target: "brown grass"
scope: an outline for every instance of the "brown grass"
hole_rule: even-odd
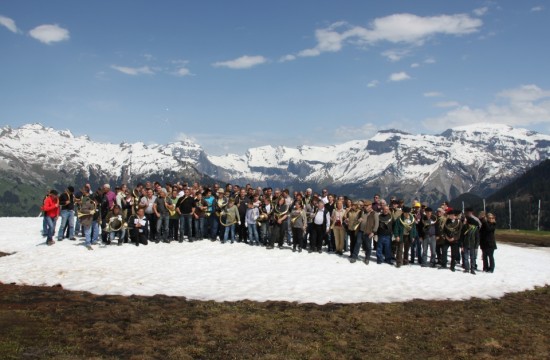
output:
[[[256,303],[248,301],[225,303],[188,301],[183,298],[161,296],[147,297],[98,296],[87,293],[66,291],[57,286],[53,288],[0,285],[0,358],[43,358],[154,359],[301,359],[424,358],[541,359],[550,357],[550,287],[506,296],[500,300],[440,301],[416,301],[389,304],[319,305],[276,302]]]

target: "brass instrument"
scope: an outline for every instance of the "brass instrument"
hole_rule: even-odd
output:
[[[90,200],[87,201],[90,203],[91,203],[92,207],[91,209],[81,209],[77,211],[77,216],[79,219],[85,216],[87,216],[94,215],[97,209],[96,203],[94,201]],[[84,206],[87,204],[85,203],[82,205]]]
[[[216,216],[221,217],[224,212],[224,210],[228,203],[225,198],[221,198],[223,199],[217,199],[216,202],[216,209],[217,207],[216,213],[215,211]]]
[[[278,205],[274,207],[273,214],[275,218],[276,222],[277,221],[283,217],[288,213],[289,209],[289,208],[287,205],[283,205],[284,211],[277,211],[279,210],[279,206]]]
[[[268,214],[262,212],[256,220],[258,226],[261,226],[261,223],[267,221],[268,219]]]
[[[165,206],[169,213],[170,218],[171,217],[175,215],[176,215],[176,212],[175,207],[173,210],[168,207],[168,205],[175,205],[173,204],[168,204],[165,200]]]
[[[299,218],[302,214],[301,210],[295,217],[291,217],[291,224],[294,224],[298,218]]]
[[[111,217],[109,221],[104,230],[107,232],[116,232],[122,229],[127,229],[127,223],[122,220],[122,216],[118,214],[118,216]]]
[[[139,201],[141,196],[137,188],[134,188],[132,192],[133,202],[134,211],[137,212],[139,205]]]

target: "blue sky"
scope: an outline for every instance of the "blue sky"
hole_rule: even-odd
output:
[[[14,1],[4,0],[0,4],[0,125],[13,127],[36,122],[58,129],[69,129],[76,135],[86,134],[96,141],[166,143],[188,137],[203,146],[209,154],[243,153],[247,148],[264,145],[323,145],[368,138],[381,129],[398,128],[414,133],[437,133],[454,126],[479,122],[505,123],[546,133],[550,132],[550,46],[550,8],[545,1],[275,1]]]

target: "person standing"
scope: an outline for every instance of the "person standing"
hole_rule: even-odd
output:
[[[248,208],[245,215],[245,226],[248,230],[248,240],[250,245],[260,245],[256,222],[259,216],[259,208],[255,207],[253,202],[248,202]]]
[[[192,226],[192,221],[193,215],[195,211],[195,201],[190,188],[187,188],[184,192],[184,196],[179,199],[176,205],[176,210],[180,217],[179,223],[180,227],[179,234],[179,243],[183,242],[185,236],[187,235],[188,240],[192,242],[193,231]]]
[[[284,238],[284,223],[287,219],[289,210],[287,205],[283,196],[279,196],[277,199],[277,202],[271,214],[271,235],[269,244],[266,249],[273,249],[276,241],[280,250],[283,248]]]
[[[304,234],[307,229],[307,218],[305,210],[303,208],[303,204],[301,200],[296,200],[292,211],[290,217],[290,222],[292,230],[293,252],[295,252],[298,246],[298,252],[301,252],[304,247]]]
[[[238,226],[241,222],[240,216],[238,208],[235,204],[235,200],[230,197],[227,207],[225,211],[225,222],[221,222],[225,229],[224,231],[224,235],[222,243],[225,243],[228,239],[232,245],[235,238],[235,229],[237,224]]]
[[[55,231],[56,222],[59,216],[60,212],[58,193],[56,190],[50,190],[48,197],[44,201],[43,205],[41,209],[44,213],[44,215],[46,222],[46,238],[47,236],[46,245],[52,245],[56,242],[53,239]]]
[[[493,273],[495,268],[494,252],[497,248],[495,237],[496,221],[495,215],[491,213],[488,213],[485,219],[482,220],[482,227],[480,233],[480,245],[482,252],[483,267],[483,271]]]
[[[171,192],[171,196],[169,197],[169,201],[166,202],[171,205],[168,205],[169,213],[170,214],[169,221],[169,228],[168,243],[172,240],[178,241],[179,237],[178,238],[179,230],[179,215],[176,210],[176,205],[179,199],[178,194],[179,190],[175,186]]]
[[[443,262],[441,268],[447,268],[447,256],[449,247],[451,247],[451,265],[450,269],[454,272],[456,263],[460,256],[459,247],[459,243],[461,235],[462,228],[462,224],[456,216],[460,216],[461,212],[460,210],[453,210],[448,213],[448,217],[445,223],[443,230],[443,236],[445,240],[442,250],[442,258]]]
[[[378,237],[377,247],[376,250],[377,264],[381,264],[383,262],[392,265],[392,261],[391,240],[393,233],[393,218],[388,205],[383,205],[379,217],[379,224],[377,233]]]
[[[158,196],[155,200],[153,207],[153,211],[157,219],[156,224],[156,234],[155,243],[159,243],[160,239],[161,240],[166,243],[169,243],[168,237],[169,229],[169,221],[170,215],[167,206],[168,201],[171,199],[167,198],[167,193],[165,189],[161,189],[158,193]]]
[[[433,215],[433,208],[427,207],[423,216],[420,222],[420,226],[417,228],[421,230],[419,236],[422,240],[422,258],[421,267],[428,267],[428,257],[427,259],[428,247],[430,250],[430,263],[431,267],[435,267],[436,263],[436,229],[437,219],[435,215]]]
[[[194,220],[195,234],[195,240],[201,240],[207,236],[206,223],[206,216],[208,208],[208,203],[203,199],[203,195],[200,190],[196,192],[195,203],[195,211],[193,215]]]
[[[330,229],[330,215],[326,209],[323,201],[320,199],[317,203],[317,207],[313,213],[312,229],[310,239],[310,247],[309,252],[317,251],[318,253],[322,253],[322,249],[323,241],[324,236],[329,233]]]
[[[335,251],[337,255],[343,255],[344,244],[345,236],[345,232],[344,223],[346,212],[343,206],[343,200],[337,200],[335,208],[332,212],[331,217],[332,231],[334,235]]]
[[[146,191],[146,196],[142,196],[139,204],[139,208],[144,208],[144,214],[147,219],[147,224],[150,228],[148,232],[149,240],[155,240],[156,230],[156,217],[154,213],[153,206],[155,202],[157,197],[151,188],[146,188],[145,193]]]
[[[74,209],[74,186],[68,186],[65,192],[59,196],[60,211],[61,221],[60,227],[58,233],[58,241],[62,241],[64,237],[64,230],[68,224],[69,236],[69,240],[76,240],[74,233],[74,218],[75,214]]]
[[[369,264],[372,251],[372,245],[374,237],[378,230],[379,226],[379,216],[377,212],[373,210],[371,201],[367,200],[364,204],[365,211],[361,217],[357,239],[350,262],[354,262],[357,260],[361,246],[365,249],[365,257],[364,262],[367,266]]]
[[[403,205],[401,217],[400,215],[395,222],[394,227],[394,234],[397,244],[396,265],[397,269],[403,265],[409,265],[408,255],[412,238],[416,237],[416,225],[414,216],[411,213],[411,209]]]

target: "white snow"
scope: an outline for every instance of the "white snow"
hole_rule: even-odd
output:
[[[401,302],[416,299],[442,299],[463,300],[471,298],[498,298],[506,293],[522,291],[550,284],[550,248],[530,248],[500,244],[495,252],[496,269],[494,274],[478,272],[477,276],[445,270],[407,266],[398,269],[388,265],[377,265],[373,259],[368,267],[360,261],[351,265],[346,258],[327,254],[292,253],[288,248],[271,250],[236,243],[232,245],[206,240],[190,243],[153,244],[138,247],[128,244],[121,246],[96,246],[94,251],[85,250],[81,240],[56,242],[53,246],[46,246],[40,233],[42,218],[0,218],[0,251],[14,254],[0,258],[0,282],[24,285],[39,285],[50,286],[58,284],[69,290],[89,291],[95,294],[134,295],[149,295],[162,294],[200,300],[235,301],[246,299],[256,301],[274,300],[307,303]]]

